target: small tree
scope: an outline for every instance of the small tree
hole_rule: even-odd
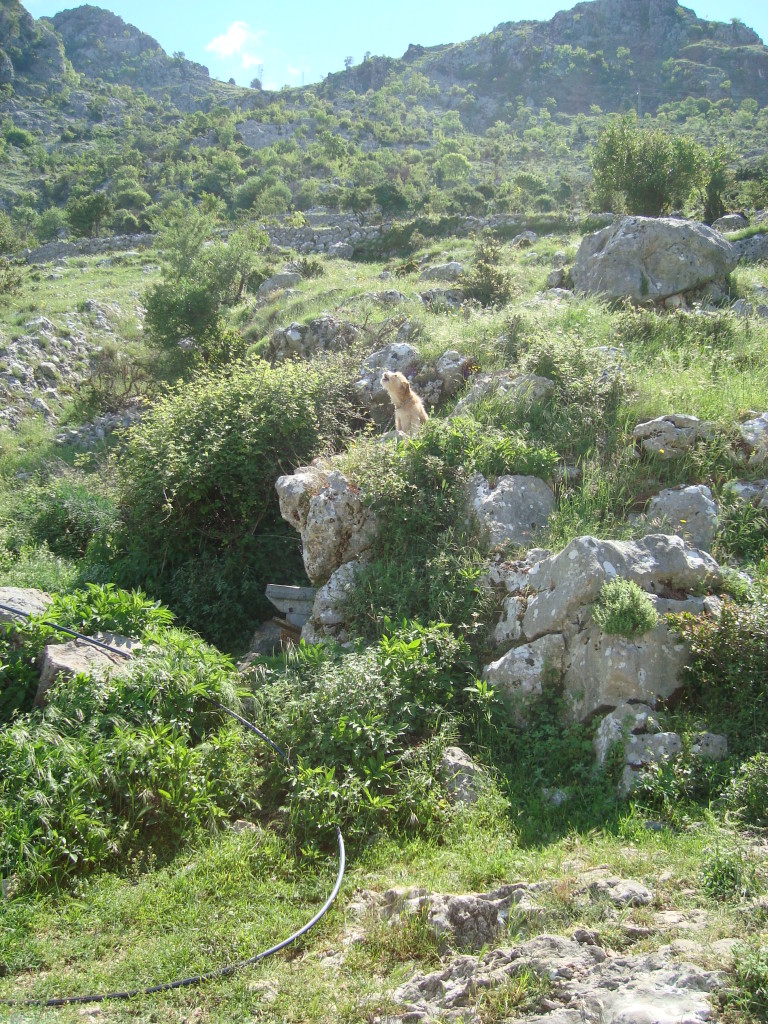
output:
[[[462,286],[467,297],[478,301],[484,306],[502,306],[508,301],[510,293],[510,281],[508,273],[500,267],[500,245],[491,233],[482,235],[475,250],[473,267],[462,281]]]
[[[631,214],[655,217],[685,204],[693,189],[701,180],[708,158],[705,150],[691,139],[681,136],[672,136],[663,130],[639,128],[634,114],[628,114],[610,124],[600,136],[592,161],[593,185],[598,200],[606,208],[623,207]]]

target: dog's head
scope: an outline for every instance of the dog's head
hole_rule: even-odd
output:
[[[407,399],[411,393],[410,384],[402,373],[398,371],[385,371],[382,375],[381,379],[382,385],[389,394],[392,400],[396,404],[401,403]]]

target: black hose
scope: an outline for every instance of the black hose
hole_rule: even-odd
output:
[[[226,977],[243,968],[254,964],[285,949],[311,930],[325,915],[337,897],[344,877],[346,860],[344,841],[340,828],[336,825],[336,836],[339,865],[333,889],[320,910],[303,926],[284,940],[246,959],[225,965],[207,972],[155,985],[123,991],[77,995],[44,999],[0,999],[0,1006],[35,1006],[50,1007],[129,999],[142,995],[148,995],[200,984],[214,979]],[[214,699],[206,696],[206,700],[239,722],[272,748],[286,765],[291,765],[288,755],[253,723]],[[95,646],[130,660],[131,654],[58,624],[46,621],[41,623]],[[29,613],[1,603],[0,608],[25,618],[31,618]]]

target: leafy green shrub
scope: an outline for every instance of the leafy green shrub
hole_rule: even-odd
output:
[[[439,739],[444,720],[460,711],[462,678],[468,678],[471,665],[467,645],[455,637],[445,624],[404,623],[379,638],[378,644],[352,653],[330,648],[298,648],[279,669],[260,667],[252,674],[254,715],[268,734],[294,758],[298,767],[287,789],[281,768],[276,764],[271,779],[275,801],[288,800],[294,837],[299,844],[332,839],[332,825],[339,823],[349,841],[361,842],[381,828],[396,832],[417,827],[430,831],[445,817],[447,806],[436,778],[437,763],[445,742]]]
[[[117,568],[121,581],[156,593],[188,623],[219,644],[233,642],[270,610],[263,593],[279,566],[280,582],[301,582],[304,578],[297,535],[281,517],[274,483],[279,476],[342,444],[355,408],[350,381],[355,380],[351,354],[308,364],[287,363],[273,368],[259,360],[233,364],[222,372],[202,371],[195,380],[175,387],[127,437],[120,469],[121,508],[125,528]]]
[[[232,664],[194,638],[169,630],[163,636],[163,649],[148,651],[131,666],[130,674],[98,684],[84,675],[60,682],[49,691],[45,715],[35,712],[0,728],[0,873],[19,892],[31,887],[38,892],[100,869],[118,868],[133,853],[151,847],[161,859],[172,855],[186,839],[227,816],[253,813],[257,770],[251,742],[238,727],[222,721],[222,714],[206,700],[207,694],[228,706],[236,705],[235,674]]]
[[[632,113],[613,121],[600,135],[592,161],[593,185],[601,206],[607,210],[622,206],[630,213],[653,217],[683,206],[704,172],[708,159],[706,151],[688,136],[673,136],[662,129],[641,129]]]
[[[724,901],[742,898],[750,893],[755,886],[754,870],[745,860],[743,853],[733,848],[716,846],[707,855],[700,868],[699,879],[703,891],[710,897]]]
[[[699,715],[707,722],[717,722],[720,728],[728,737],[731,754],[739,758],[747,757],[764,749],[768,725],[768,605],[763,599],[751,605],[724,604],[719,619],[686,615],[675,617],[676,625],[691,651],[691,659],[685,670],[685,686],[681,707]]]
[[[473,265],[461,280],[461,285],[467,297],[477,301],[484,306],[503,306],[508,301],[511,287],[509,274],[501,268],[501,247],[491,234],[485,234],[479,240],[475,249]]]
[[[723,793],[723,803],[729,809],[742,821],[749,825],[764,827],[768,825],[768,754],[760,752],[743,762]]]
[[[658,616],[650,598],[635,582],[618,577],[603,584],[597,601],[592,609],[592,616],[597,625],[606,633],[624,636],[630,638],[644,634],[654,628],[658,621]]]
[[[550,476],[557,459],[550,450],[532,448],[518,435],[484,427],[466,416],[447,420],[431,419],[408,444],[360,446],[350,454],[353,475],[357,478],[366,503],[375,510],[379,527],[373,550],[373,560],[359,572],[348,606],[348,623],[363,636],[375,639],[385,618],[448,622],[465,635],[477,634],[494,598],[481,582],[485,564],[473,526],[466,522],[466,483],[472,472],[480,472],[492,479],[506,473]]]
[[[142,640],[171,624],[173,614],[139,591],[130,592],[118,589],[111,584],[90,584],[69,594],[55,595],[52,602],[41,615],[4,627],[0,641],[0,723],[8,721],[20,710],[29,710],[36,691],[39,675],[34,663],[47,643],[65,642],[66,638],[47,623],[54,623],[87,635],[103,632],[111,632]]]
[[[38,544],[46,544],[53,553],[67,557],[83,557],[90,544],[96,542],[104,546],[117,524],[117,511],[110,499],[93,493],[83,484],[64,479],[56,481],[46,488],[35,489],[27,500],[28,507],[23,514],[31,519],[29,530],[31,539]]]

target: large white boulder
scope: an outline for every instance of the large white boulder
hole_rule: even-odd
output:
[[[623,218],[610,226],[583,238],[572,271],[575,289],[580,292],[600,295],[609,300],[631,299],[636,302],[657,301],[704,286],[709,282],[724,280],[736,264],[736,255],[732,246],[720,233],[699,222],[669,218],[651,218],[634,216]]]
[[[76,639],[62,644],[52,644],[45,647],[39,658],[40,670],[40,678],[35,698],[36,706],[45,703],[47,691],[60,676],[70,678],[81,673],[88,675],[95,679],[103,679],[111,675],[122,675],[128,670],[129,659],[94,646],[83,640]],[[128,655],[142,646],[140,642],[114,633],[99,633],[92,638],[123,651]]]

